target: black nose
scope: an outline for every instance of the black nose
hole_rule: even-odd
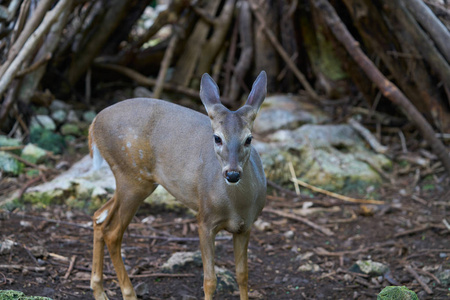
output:
[[[228,182],[235,183],[239,181],[240,179],[240,173],[238,172],[232,171],[230,172],[226,172],[226,178]]]

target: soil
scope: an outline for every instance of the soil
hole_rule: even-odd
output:
[[[253,229],[249,246],[249,285],[251,298],[266,299],[376,299],[376,295],[387,285],[404,285],[417,293],[420,299],[450,299],[450,288],[436,277],[439,272],[450,269],[450,231],[442,221],[450,219],[448,179],[434,185],[422,180],[414,189],[415,176],[406,176],[392,184],[387,184],[376,191],[380,199],[386,201],[385,205],[370,205],[346,202],[324,195],[295,199],[278,188],[269,190],[266,209],[260,219],[269,223],[269,230]],[[64,206],[53,206],[45,209],[22,210],[11,213],[3,211],[1,215],[0,228],[1,240],[8,239],[17,243],[10,252],[0,256],[0,289],[22,290],[26,295],[45,296],[55,299],[92,299],[89,283],[92,251],[92,229],[82,227],[91,223],[91,215],[83,211],[71,210]],[[195,218],[187,211],[176,212],[143,205],[129,227],[123,239],[124,260],[135,287],[139,287],[142,299],[203,299],[202,268],[191,264],[172,275],[161,274],[161,266],[173,253],[181,251],[195,251],[199,250]],[[234,271],[232,240],[217,240],[216,245],[216,265]],[[121,294],[108,253],[105,248],[104,286],[110,299],[121,299]],[[370,260],[388,265],[390,272],[375,276],[360,273],[354,266],[357,260]],[[329,236],[305,223],[281,215],[295,212],[308,202],[313,204],[304,218],[333,233]],[[237,291],[222,290],[215,293],[215,299],[240,299]],[[147,216],[153,216],[151,224],[142,222]],[[35,246],[41,246],[41,253],[35,254]],[[181,241],[171,240],[167,237],[180,237]],[[75,260],[69,273],[70,260]]]

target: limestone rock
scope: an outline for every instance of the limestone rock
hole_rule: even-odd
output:
[[[31,144],[26,145],[24,149],[22,150],[21,157],[28,161],[32,163],[39,163],[43,162],[47,155],[46,151],[43,149],[35,145],[30,143]]]
[[[384,264],[370,260],[358,260],[350,269],[350,271],[355,272],[366,274],[372,276],[381,276],[389,272],[389,267]]]
[[[261,156],[267,178],[280,184],[290,184],[291,177],[287,163],[292,162],[297,177],[311,184],[330,190],[350,190],[381,183],[381,176],[372,168],[372,164],[381,169],[389,169],[392,163],[386,156],[375,153],[365,147],[365,143],[350,125],[305,125],[294,130],[280,130],[266,137],[264,143],[256,141],[254,145]]]
[[[171,273],[178,271],[186,267],[191,266],[193,265],[198,267],[202,266],[202,262],[201,255],[200,251],[197,251],[193,252],[177,252],[175,253],[169,258],[167,262],[163,264],[162,269],[163,271]]]
[[[42,128],[53,131],[54,130],[56,129],[56,125],[52,118],[51,118],[47,115],[37,115],[31,118],[30,130],[32,130],[34,128]]]

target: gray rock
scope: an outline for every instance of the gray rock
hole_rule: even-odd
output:
[[[144,87],[138,86],[140,87],[136,87],[133,92],[133,96],[137,98],[153,98],[153,93],[151,91]]]
[[[359,260],[354,264],[356,265],[352,266],[350,270],[353,271],[365,274],[372,276],[380,276],[385,274],[389,272],[389,267],[384,264],[370,260]]]
[[[298,98],[290,95],[275,95],[267,97],[262,105],[254,124],[254,132],[258,134],[265,134],[283,129],[295,129],[304,124],[313,123],[321,123],[330,119],[318,106],[302,101]]]
[[[311,184],[331,190],[353,189],[381,183],[381,176],[372,168],[372,164],[380,169],[389,168],[392,164],[386,156],[372,152],[365,147],[365,143],[349,125],[305,125],[295,130],[280,130],[266,137],[264,143],[255,141],[254,145],[261,156],[265,170],[268,179],[283,184],[290,184],[291,175],[288,166],[290,161],[293,165],[297,177]]]
[[[177,252],[175,253],[169,258],[167,262],[163,264],[162,269],[165,273],[166,272],[172,273],[180,270],[186,267],[191,266],[193,265],[198,267],[202,266],[201,254],[199,250],[194,252]]]
[[[254,222],[253,226],[260,231],[268,231],[272,230],[272,224],[268,222],[263,220],[260,218],[259,218]]]
[[[57,110],[53,112],[52,112],[51,116],[54,121],[59,124],[63,123],[67,117],[67,112],[64,110]]]
[[[0,255],[9,254],[12,250],[12,248],[17,244],[13,241],[8,239],[3,239],[5,240],[0,241]]]
[[[33,116],[31,120],[30,129],[37,128],[42,128],[47,129],[52,131],[56,129],[56,125],[52,118],[51,118],[47,115],[35,115],[37,116]]]
[[[440,280],[442,285],[445,286],[450,286],[450,269],[445,269],[437,274],[437,278]]]
[[[18,176],[24,167],[24,163],[20,162],[13,157],[8,153],[3,151],[0,151],[0,170],[5,173],[14,176]]]
[[[234,274],[230,271],[224,268],[219,267],[215,265],[215,271],[217,278],[217,287],[216,287],[218,291],[227,291],[232,292],[238,290],[238,285],[234,277]]]
[[[79,127],[75,124],[67,123],[63,125],[62,125],[60,129],[61,134],[66,136],[68,135],[72,135],[77,136],[81,135],[81,131]]]
[[[80,122],[80,120],[77,114],[74,110],[70,110],[68,113],[67,118],[67,122],[72,123],[76,123]]]
[[[53,112],[59,110],[69,111],[71,109],[71,105],[68,104],[63,101],[56,99],[55,100],[54,99],[50,105],[50,110]]]
[[[141,298],[142,298],[146,295],[150,293],[150,288],[148,283],[142,282],[138,282],[140,283],[136,284],[134,288],[137,296]]]
[[[11,147],[20,146],[21,144],[21,143],[20,139],[9,138],[3,135],[0,135],[0,147]]]
[[[47,152],[43,149],[35,145],[30,143],[31,144],[26,145],[24,149],[22,150],[21,157],[28,161],[32,163],[42,163],[46,157],[47,156]]]
[[[92,122],[96,116],[96,115],[95,111],[87,111],[83,113],[83,120],[90,124],[91,122],[92,124]]]
[[[319,272],[320,270],[320,266],[309,261],[299,266],[298,271],[301,272]]]

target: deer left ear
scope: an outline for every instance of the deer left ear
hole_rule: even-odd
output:
[[[250,93],[246,102],[246,105],[253,107],[253,109],[257,112],[262,104],[266,96],[267,92],[267,76],[265,71],[261,71],[261,72],[253,84],[252,89]]]
[[[261,71],[261,72],[253,84],[252,89],[244,106],[239,109],[240,112],[245,115],[253,122],[256,117],[257,113],[259,110],[266,96],[267,92],[267,76],[265,71]]]

